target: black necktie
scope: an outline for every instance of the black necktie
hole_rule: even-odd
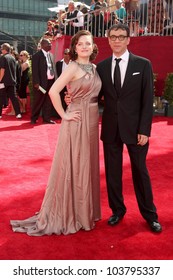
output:
[[[116,63],[114,71],[114,86],[117,92],[117,94],[119,94],[121,89],[121,75],[120,70],[119,63],[121,60],[121,58],[117,59],[117,58],[115,59]]]

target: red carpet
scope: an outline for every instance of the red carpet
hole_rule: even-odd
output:
[[[150,141],[150,152],[148,158],[148,167],[150,171],[155,201],[160,219],[163,226],[163,232],[157,235],[151,232],[146,223],[139,214],[132,184],[129,160],[126,149],[124,152],[124,195],[128,211],[122,222],[117,227],[108,227],[107,220],[111,213],[107,201],[107,196],[105,182],[102,144],[100,141],[101,188],[102,210],[102,220],[97,223],[94,230],[87,232],[81,231],[76,234],[67,236],[56,236],[30,237],[24,234],[17,233],[13,233],[9,224],[9,219],[24,219],[34,214],[40,207],[49,173],[50,168],[60,124],[54,125],[42,125],[40,120],[39,125],[33,126],[29,123],[29,116],[25,115],[22,120],[16,120],[14,116],[4,116],[0,123],[0,141],[1,145],[0,158],[0,211],[1,215],[0,224],[0,259],[3,260],[50,260],[55,259],[68,260],[101,260],[105,259],[110,260],[158,259],[169,260],[173,259],[173,189],[173,166],[172,162],[173,156],[173,118],[159,117],[154,117],[153,124],[152,137]]]

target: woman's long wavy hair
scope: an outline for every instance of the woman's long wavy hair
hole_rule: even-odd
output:
[[[93,61],[96,57],[98,53],[98,48],[96,44],[94,42],[92,34],[89,31],[85,30],[81,30],[79,31],[73,36],[71,40],[70,53],[71,60],[73,60],[73,61],[77,59],[78,55],[76,52],[76,45],[78,42],[80,37],[83,36],[89,36],[87,35],[91,36],[93,43],[93,51],[90,57],[90,61]]]

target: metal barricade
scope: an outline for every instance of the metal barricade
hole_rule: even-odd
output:
[[[94,10],[86,12],[79,16],[84,17],[84,23],[82,27],[77,27],[75,30],[77,31],[82,28],[91,31],[94,37],[102,37],[106,36],[108,28],[114,24],[120,21],[129,25],[130,29],[130,36],[169,36],[173,35],[173,5],[172,0],[133,0],[129,1],[124,1],[118,5],[116,0],[114,5],[107,5],[107,7],[100,7]],[[71,20],[64,19],[64,35],[67,31],[67,26],[69,26]],[[80,17],[77,17],[72,19],[75,20]],[[73,34],[68,32],[68,35],[73,35]],[[134,4],[130,6],[130,2]]]

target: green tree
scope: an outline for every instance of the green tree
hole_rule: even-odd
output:
[[[164,98],[170,103],[168,104],[173,106],[173,73],[168,73],[166,78],[165,81],[164,94]]]

